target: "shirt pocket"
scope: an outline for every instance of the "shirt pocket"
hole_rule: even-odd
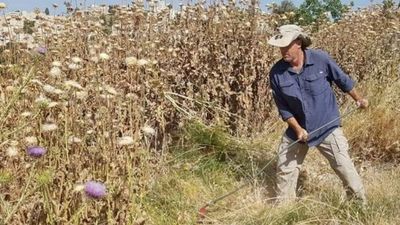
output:
[[[284,81],[279,84],[279,86],[281,90],[281,92],[285,95],[290,96],[294,96],[294,97],[296,96],[295,92],[296,94],[296,86],[294,85],[295,83],[296,82],[292,81],[288,80],[290,81]]]
[[[305,83],[305,89],[312,95],[319,95],[321,94],[329,88],[329,83],[326,79],[326,74],[322,72],[323,73],[315,73],[311,74],[305,78],[306,82]]]

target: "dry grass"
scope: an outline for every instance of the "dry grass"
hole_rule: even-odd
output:
[[[114,15],[92,13],[85,17],[43,18],[37,21],[36,42],[47,47],[47,53],[43,55],[16,43],[0,50],[0,148],[0,223],[13,224],[142,224],[191,224],[195,221],[198,207],[208,200],[233,188],[239,183],[252,182],[251,186],[216,206],[209,219],[216,224],[281,224],[306,223],[333,224],[335,220],[345,223],[398,224],[398,208],[393,201],[398,199],[398,189],[391,189],[387,192],[379,192],[379,181],[367,179],[372,204],[368,216],[341,202],[339,190],[321,185],[309,191],[311,197],[285,209],[276,209],[266,201],[273,190],[273,168],[268,168],[261,178],[253,177],[261,166],[271,159],[283,128],[277,116],[268,86],[267,71],[278,58],[278,52],[265,43],[277,25],[285,22],[284,18],[263,14],[246,5],[239,9],[231,3],[226,6],[205,7],[200,4],[186,7],[176,19],[170,19],[168,9],[158,14],[147,11],[141,6],[117,9]],[[359,159],[396,162],[399,158],[398,128],[399,72],[399,10],[383,11],[378,8],[355,13],[337,24],[321,23],[309,27],[316,45],[330,52],[353,78],[372,103],[369,111],[354,114],[346,120],[345,129],[353,147],[353,152]],[[97,201],[88,199],[73,189],[88,180],[97,180],[106,183],[108,193],[106,197]],[[39,145],[49,150],[42,159],[33,159],[25,154],[26,146]],[[396,172],[382,172],[383,182],[398,186]],[[110,31],[107,21],[114,20],[115,25]],[[341,104],[348,105],[346,99],[340,95]]]

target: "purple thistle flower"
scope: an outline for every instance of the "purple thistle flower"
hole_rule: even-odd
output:
[[[43,47],[37,47],[36,50],[37,53],[44,55],[47,53],[47,48]]]
[[[98,199],[104,197],[106,194],[106,189],[105,185],[99,182],[91,181],[89,181],[85,183],[85,187],[84,188],[85,192],[88,197]]]
[[[38,146],[32,146],[27,148],[27,152],[31,157],[38,158],[44,155],[47,151],[46,149]]]

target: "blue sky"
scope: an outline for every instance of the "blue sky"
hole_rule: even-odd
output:
[[[7,6],[7,11],[23,10],[28,11],[32,11],[36,7],[43,10],[47,7],[52,11],[52,3],[57,3],[60,7],[57,13],[60,13],[65,10],[62,3],[66,0],[0,0],[0,2],[4,2]],[[69,0],[73,5],[82,3],[86,2],[86,5],[90,5],[94,3],[97,4],[127,4],[133,2],[130,0]],[[373,0],[371,4],[371,0],[354,0],[355,7],[364,7],[374,3],[381,3],[383,0]],[[264,9],[265,5],[269,3],[274,2],[278,3],[282,0],[277,0],[273,1],[269,0],[260,0],[261,2],[262,9]],[[166,0],[167,3],[173,3],[173,5],[176,5],[180,2],[189,2],[189,0]],[[300,5],[304,0],[292,0],[296,5]],[[342,0],[342,2],[347,4],[351,0]]]

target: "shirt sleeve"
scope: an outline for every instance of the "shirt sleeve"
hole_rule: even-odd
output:
[[[348,92],[352,90],[354,86],[354,82],[350,77],[350,76],[346,74],[332,58],[327,54],[326,55],[328,67],[328,75],[330,80],[334,81],[337,86],[344,92]]]
[[[275,102],[278,109],[278,111],[283,120],[285,121],[290,118],[294,116],[293,115],[290,110],[289,106],[285,100],[282,96],[283,95],[275,81],[274,77],[271,73],[270,75],[270,83],[272,91],[273,98]]]

